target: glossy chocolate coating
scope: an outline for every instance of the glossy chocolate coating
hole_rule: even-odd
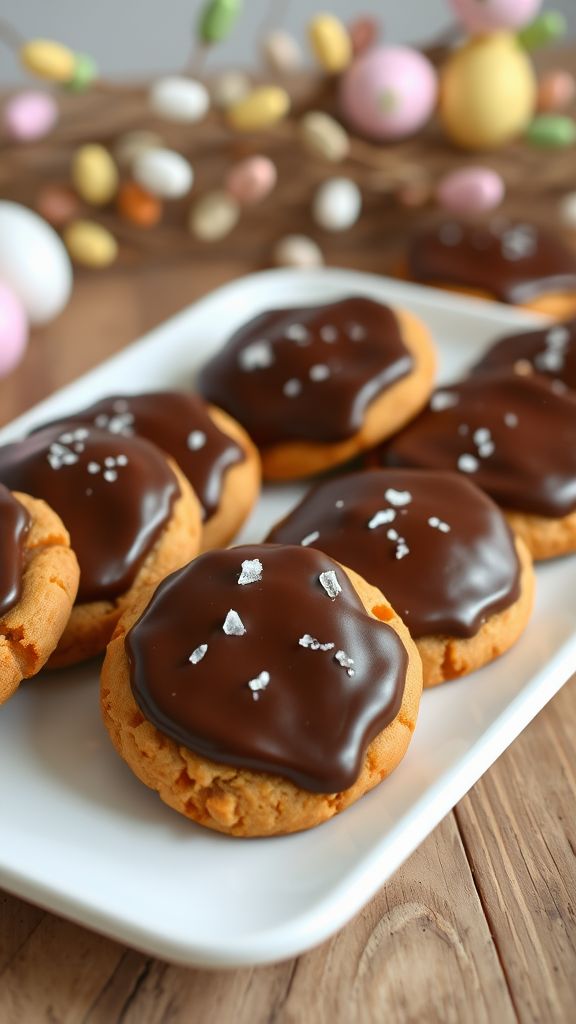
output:
[[[457,474],[406,469],[368,470],[328,480],[309,493],[292,513],[271,531],[268,541],[295,545],[312,536],[313,546],[350,567],[382,591],[409,628],[414,638],[433,635],[468,637],[475,635],[488,617],[510,606],[519,597],[519,564],[511,532],[499,508],[479,490]]]
[[[30,516],[26,509],[11,495],[10,491],[0,484],[0,615],[4,615],[16,605],[21,598],[23,564],[23,550],[25,538],[30,527]]]
[[[331,442],[347,439],[359,431],[368,405],[384,391],[412,370],[413,358],[403,341],[397,318],[390,308],[364,297],[352,297],[327,305],[275,310],[257,316],[237,331],[223,348],[199,373],[199,388],[206,398],[225,409],[243,424],[257,444],[264,446],[295,440]]]
[[[227,469],[245,459],[245,452],[231,437],[221,431],[210,417],[205,403],[200,397],[191,393],[175,391],[162,391],[133,395],[125,394],[108,396],[83,409],[68,416],[67,420],[92,425],[124,437],[141,436],[154,443],[172,457],[191,484],[202,506],[205,520],[209,519],[219,506],[224,479]]]
[[[207,552],[164,581],[126,639],[133,695],[144,716],[162,732],[202,757],[241,768],[277,774],[312,792],[336,792],[351,786],[359,775],[368,743],[394,719],[401,705],[407,670],[407,652],[393,629],[369,616],[341,567],[319,552],[303,548],[254,545]],[[261,560],[262,580],[244,585],[238,583],[243,560]],[[244,635],[226,635],[222,626],[231,608],[238,613],[246,631]],[[319,581],[320,573],[334,570],[342,591],[332,600]],[[298,643],[305,634],[336,646],[329,650],[310,649]],[[334,656],[343,652],[354,660],[353,676]],[[258,693],[248,685],[265,672],[270,680]],[[190,663],[190,655],[204,644],[208,648],[196,664]]]
[[[13,490],[19,490],[45,500],[59,514],[70,534],[72,547],[78,558],[81,573],[78,603],[113,599],[129,589],[140,567],[171,517],[173,503],[179,495],[178,483],[163,455],[156,447],[143,439],[111,436],[108,432],[72,423],[45,428],[22,441],[0,447],[0,481]]]
[[[388,445],[377,450],[382,461],[389,465],[455,470],[463,473],[505,508],[551,518],[563,517],[576,510],[576,398],[568,391],[559,394],[555,384],[538,375],[524,376],[503,373],[474,377],[441,389],[434,394],[427,409]]]
[[[471,372],[475,374],[490,371],[515,370],[521,373],[531,369],[563,384],[576,391],[576,318],[564,323],[549,325],[544,328],[506,336],[496,341],[473,368]]]
[[[536,225],[523,222],[512,222],[500,219],[485,224],[469,223],[452,219],[423,228],[412,237],[408,253],[408,272],[411,278],[422,283],[450,284],[488,292],[504,303],[521,304],[551,292],[576,292],[576,256],[557,236]]]

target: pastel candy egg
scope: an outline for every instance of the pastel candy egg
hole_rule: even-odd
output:
[[[107,267],[116,259],[118,251],[117,243],[113,235],[103,226],[93,221],[80,219],[72,222],[64,229],[63,236],[67,249],[74,262],[97,269]]]
[[[65,83],[65,87],[68,91],[78,93],[86,91],[95,79],[98,73],[98,67],[95,61],[90,55],[77,53],[75,56],[75,62],[73,75],[71,79]]]
[[[540,114],[531,122],[526,132],[526,140],[533,145],[544,148],[562,148],[570,146],[576,142],[576,123],[572,118],[558,114]]]
[[[128,181],[122,184],[119,190],[117,198],[117,207],[120,214],[124,219],[140,227],[147,228],[153,227],[160,221],[162,214],[162,202],[135,182]]]
[[[559,215],[562,222],[568,227],[572,229],[576,229],[576,192],[572,192],[563,197],[559,205]]]
[[[345,230],[352,226],[358,218],[361,210],[361,194],[357,185],[350,179],[343,177],[338,177],[326,180],[317,190],[314,196],[312,208],[313,217],[317,224],[327,230],[335,232]]]
[[[301,268],[310,268],[323,265],[324,261],[322,251],[315,241],[308,236],[296,234],[291,234],[280,239],[276,244],[273,251],[273,262],[278,266]]]
[[[64,308],[70,295],[72,284],[72,270],[66,250],[56,232],[39,215],[19,204],[7,201],[0,201],[0,278],[13,289],[24,306],[29,321],[34,324],[40,324],[50,321]]]
[[[98,144],[88,144],[79,148],[74,155],[72,163],[72,181],[79,195],[88,203],[99,206],[108,203],[116,193],[118,186],[118,172],[114,161],[108,150]]]
[[[542,0],[449,0],[457,16],[469,32],[482,33],[489,32],[499,29],[515,29],[524,25],[533,19],[540,9]]]
[[[115,158],[119,164],[130,166],[138,155],[148,150],[155,149],[159,149],[164,147],[164,141],[160,135],[154,132],[142,129],[130,131],[120,136],[115,143],[113,151]]]
[[[401,138],[418,130],[429,118],[434,108],[437,94],[437,78],[431,63],[418,51],[402,46],[380,46],[369,50],[355,60],[342,78],[340,93],[340,105],[343,116],[354,129],[371,138],[378,140]]]
[[[20,361],[24,353],[28,337],[28,325],[25,310],[20,300],[12,288],[4,282],[0,280],[0,377],[4,377],[12,371]]]
[[[344,24],[336,17],[327,13],[320,13],[313,18],[309,24],[309,38],[315,56],[322,68],[330,74],[341,73],[349,65],[352,55],[352,46],[349,34]]]
[[[74,73],[75,55],[69,48],[55,41],[43,39],[35,39],[27,42],[20,48],[19,55],[22,63],[26,69],[39,77],[61,83],[65,83],[71,80]]]
[[[29,90],[15,95],[8,100],[4,108],[4,122],[7,132],[14,138],[24,141],[37,139],[46,135],[54,126],[58,119],[58,106],[54,98],[48,93],[33,90]]]
[[[442,178],[438,186],[436,196],[439,203],[443,208],[455,213],[481,213],[492,209],[499,205],[504,197],[505,189],[502,177],[492,169],[478,166],[462,168],[449,173]]]
[[[241,8],[241,0],[210,0],[205,5],[200,17],[198,28],[199,37],[204,44],[212,45],[223,40],[231,32]]]
[[[210,101],[208,91],[201,82],[181,76],[167,76],[156,81],[152,86],[149,93],[150,107],[155,115],[170,121],[182,123],[195,123],[202,119],[208,111]]]
[[[287,114],[290,106],[290,101],[287,91],[277,86],[262,86],[251,91],[247,96],[228,108],[227,113],[228,122],[235,130],[245,132],[263,130],[273,126]]]
[[[157,197],[168,199],[180,198],[189,191],[193,182],[193,171],[191,165],[181,154],[169,149],[149,149],[139,154],[135,159],[133,165],[133,174],[138,183],[145,189]]]
[[[264,39],[262,45],[263,56],[269,67],[274,71],[281,74],[285,74],[296,71],[301,67],[303,60],[301,49],[295,37],[283,29],[275,29],[267,34]]]
[[[543,74],[538,83],[537,108],[540,112],[553,112],[561,110],[568,106],[576,95],[576,80],[570,72],[563,70],[558,70]]]
[[[301,120],[299,124],[299,135],[306,149],[312,154],[337,163],[342,160],[348,155],[350,147],[350,139],[344,128],[333,118],[322,111],[309,111]]]
[[[68,185],[50,184],[43,187],[36,196],[35,206],[40,216],[58,228],[77,215],[79,210],[79,203],[77,194]]]
[[[219,109],[224,110],[243,99],[252,90],[252,85],[248,76],[242,72],[238,71],[226,71],[217,76],[211,84],[210,88],[210,92],[213,104]]]
[[[267,156],[258,155],[241,160],[231,168],[226,178],[226,189],[241,205],[247,205],[261,201],[270,193],[276,184],[277,172],[275,165]]]
[[[194,236],[204,241],[217,241],[229,234],[236,225],[240,216],[240,206],[236,199],[228,193],[220,190],[214,190],[201,197],[193,206],[190,212],[189,223],[189,229]]]

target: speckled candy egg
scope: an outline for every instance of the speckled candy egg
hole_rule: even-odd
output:
[[[429,118],[435,105],[437,93],[437,78],[431,63],[418,51],[402,46],[380,46],[369,50],[356,58],[343,76],[340,92],[340,106],[342,114],[351,127],[370,138],[381,140],[401,138],[417,131]]]
[[[233,165],[226,177],[226,190],[242,205],[249,205],[263,200],[274,188],[277,178],[277,171],[275,165],[266,155],[256,155],[244,159]]]
[[[19,362],[26,348],[28,333],[28,325],[25,310],[20,300],[14,291],[4,282],[0,280],[0,378],[11,372]]]
[[[72,269],[65,247],[56,232],[39,216],[20,204],[7,201],[0,201],[0,276],[14,291],[22,303],[31,322],[38,325],[47,322],[60,312],[67,303],[72,288]]]
[[[449,0],[457,16],[468,31],[475,33],[490,32],[499,29],[517,29],[531,21],[537,15],[543,0]]]

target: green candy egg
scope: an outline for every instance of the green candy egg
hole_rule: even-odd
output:
[[[220,42],[229,35],[240,12],[241,6],[241,0],[211,0],[204,8],[199,19],[198,32],[200,40],[205,44],[214,44]]]
[[[75,61],[73,74],[71,79],[66,83],[65,87],[68,91],[75,92],[83,92],[88,89],[97,76],[98,72],[98,66],[91,56],[84,54],[74,53]]]
[[[562,148],[573,144],[576,140],[576,122],[568,116],[549,114],[543,114],[534,118],[526,131],[526,140],[533,145],[544,148]]]

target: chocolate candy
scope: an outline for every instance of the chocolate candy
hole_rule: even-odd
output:
[[[564,323],[555,324],[544,328],[506,336],[496,341],[473,368],[472,373],[483,373],[487,371],[516,370],[521,373],[533,371],[563,383],[569,388],[576,390],[576,318]]]
[[[505,373],[474,377],[435,392],[427,409],[385,448],[380,449],[380,458],[389,465],[455,470],[464,474],[505,508],[551,518],[563,517],[576,510],[576,398],[568,392],[559,392],[557,385],[537,375],[527,377]]]
[[[392,310],[368,298],[352,297],[327,305],[275,310],[260,314],[238,330],[230,339],[224,349],[204,367],[199,376],[199,386],[204,396],[228,411],[243,424],[256,442],[263,446],[294,440],[330,442],[349,438],[360,430],[367,406],[386,389],[410,372],[414,359],[403,342],[397,319]]]
[[[4,486],[0,485],[0,615],[4,616],[8,612],[17,604],[21,597],[23,564],[23,547],[25,538],[30,526],[30,517],[27,511],[10,493]]]
[[[359,775],[368,744],[394,719],[401,705],[407,669],[407,652],[393,629],[369,616],[342,568],[325,555],[307,548],[260,545],[210,551],[164,581],[126,639],[133,695],[144,716],[166,735],[203,757],[240,768],[277,774],[312,792],[336,792],[351,786]]]
[[[485,291],[505,303],[520,304],[554,292],[576,291],[576,257],[561,240],[544,229],[533,224],[496,219],[487,224],[476,224],[452,219],[427,227],[414,235],[408,251],[408,270],[410,277],[419,282],[452,285]]]
[[[71,545],[78,558],[81,574],[78,602],[112,600],[129,589],[141,566],[171,517],[173,504],[179,494],[178,483],[163,455],[155,446],[140,438],[115,437],[102,430],[69,423],[46,428],[22,441],[0,447],[0,481],[13,490],[19,490],[45,500],[61,517],[71,536]]]
[[[383,592],[416,638],[433,635],[472,637],[488,617],[510,606],[519,597],[519,565],[511,532],[500,510],[481,491],[454,473],[404,469],[369,470],[328,480],[310,492],[290,515],[271,530],[267,540],[274,543],[311,545],[351,568]]]

